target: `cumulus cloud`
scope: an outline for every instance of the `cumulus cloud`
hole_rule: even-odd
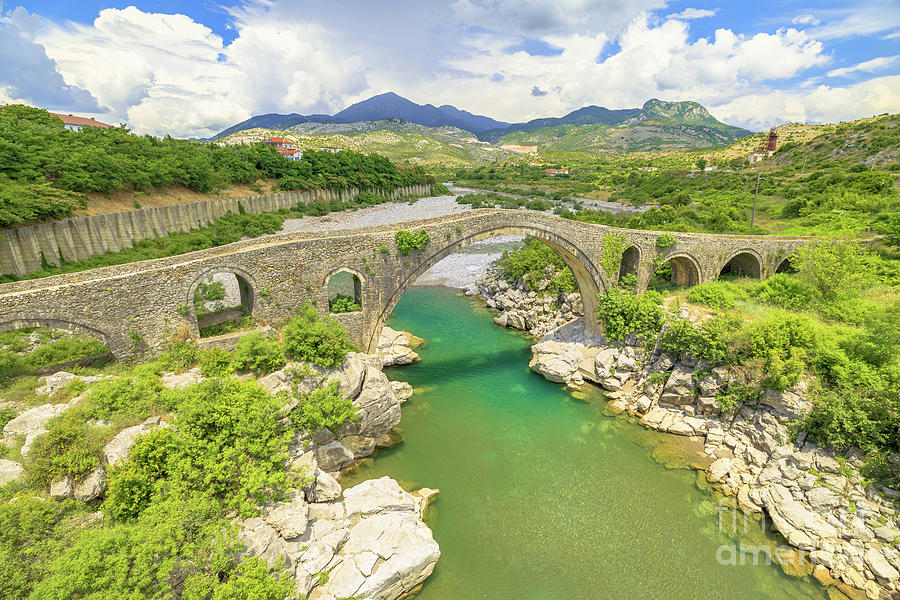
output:
[[[47,54],[42,46],[34,42],[31,37],[41,26],[40,19],[28,14],[24,8],[18,7],[4,16],[0,4],[0,54],[3,58],[0,62],[0,95],[4,102],[18,101],[41,104],[49,108],[66,109],[95,112],[100,110],[96,98],[83,88],[66,82],[57,70],[57,65]]]
[[[356,94],[367,87],[363,62],[357,57],[342,56],[329,44],[327,32],[312,24],[275,22],[248,13],[234,25],[238,36],[229,46],[207,27],[184,15],[148,13],[134,7],[102,10],[91,25],[53,25],[38,37],[64,77],[96,93],[101,102],[125,117],[137,131],[155,133],[175,132],[180,135],[206,135],[258,113],[282,110],[289,106],[292,110],[325,111],[341,108],[345,95]]]
[[[616,108],[639,106],[649,98],[700,101],[725,121],[757,129],[782,120],[829,120],[829,102],[835,119],[900,109],[897,79],[883,78],[842,88],[817,85],[833,56],[822,40],[853,29],[872,6],[794,17],[797,26],[748,35],[724,27],[700,38],[691,30],[693,20],[714,15],[713,10],[691,8],[665,15],[665,0],[564,0],[554,3],[535,0],[447,0],[438,4],[409,0],[393,0],[390,11],[369,0],[306,0],[302,3],[256,0],[229,10],[234,38],[229,44],[209,28],[187,16],[145,12],[134,7],[102,10],[91,24],[55,24],[26,13],[13,30],[45,55],[43,84],[53,89],[33,93],[33,102],[44,105],[57,96],[75,111],[79,92],[109,108],[109,121],[126,120],[138,132],[203,137],[253,115],[270,112],[332,113],[371,95],[392,90],[419,103],[447,104],[507,121],[562,114],[591,103]],[[0,100],[26,85],[24,70],[7,74],[8,64],[0,64]],[[894,56],[831,70],[832,78],[891,66]],[[896,30],[891,10],[884,10],[878,31]],[[11,20],[0,19],[0,45]],[[4,58],[26,52],[1,49]]]
[[[744,94],[724,103],[711,105],[711,112],[719,118],[731,123],[737,123],[754,130],[763,130],[783,122],[806,122],[825,123],[851,120],[886,112],[897,112],[900,108],[897,101],[900,96],[900,75],[876,78],[846,87],[830,87],[823,84],[808,90],[779,90],[757,91]]]

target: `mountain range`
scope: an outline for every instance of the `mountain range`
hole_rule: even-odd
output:
[[[651,98],[641,108],[613,109],[592,105],[575,110],[561,117],[538,118],[524,123],[507,123],[445,105],[417,104],[394,93],[384,93],[354,104],[333,115],[268,114],[254,116],[219,133],[211,139],[228,143],[245,143],[260,140],[276,132],[289,133],[299,147],[336,146],[363,151],[383,152],[391,158],[443,163],[448,161],[459,164],[502,158],[503,154],[535,152],[539,149],[589,152],[610,151],[618,152],[723,146],[750,134],[747,130],[720,122],[697,102],[668,102]],[[432,150],[429,159],[426,147]]]
[[[418,104],[389,91],[354,104],[332,115],[317,114],[305,115],[294,113],[285,115],[275,113],[253,116],[218,133],[210,139],[217,140],[242,130],[257,128],[284,130],[303,123],[349,123],[386,120],[396,118],[429,127],[451,126],[473,133],[483,141],[496,142],[505,136],[517,131],[526,132],[563,125],[617,125],[659,120],[672,124],[730,127],[718,121],[699,104],[692,102],[665,102],[654,99],[648,100],[641,108],[611,109],[592,105],[575,110],[562,117],[539,118],[523,123],[507,123],[445,105],[437,107],[431,104]],[[748,131],[735,127],[746,135]]]

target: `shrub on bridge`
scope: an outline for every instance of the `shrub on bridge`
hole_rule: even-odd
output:
[[[412,251],[423,250],[428,245],[430,238],[426,230],[423,229],[418,232],[414,233],[407,230],[400,230],[395,233],[395,240],[397,248],[402,256],[408,256]]]
[[[321,317],[312,304],[307,303],[302,306],[298,315],[291,319],[283,331],[283,342],[285,353],[292,359],[311,362],[326,368],[332,368],[340,365],[348,352],[357,350],[340,323],[331,317]]]

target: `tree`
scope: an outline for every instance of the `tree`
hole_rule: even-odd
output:
[[[832,299],[840,294],[854,292],[870,278],[866,263],[868,252],[859,242],[831,241],[817,241],[800,247],[791,258],[791,265],[797,270],[800,277],[817,290],[825,299]]]

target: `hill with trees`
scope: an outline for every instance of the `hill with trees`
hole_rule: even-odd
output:
[[[88,128],[80,132],[66,130],[61,121],[44,110],[12,104],[0,110],[0,227],[64,218],[88,203],[87,193],[111,194],[123,190],[144,191],[178,185],[197,192],[211,193],[233,184],[253,184],[261,180],[275,180],[278,188],[284,190],[367,188],[391,189],[416,183],[430,182],[431,178],[419,170],[400,171],[384,156],[345,152],[307,152],[301,161],[290,161],[265,144],[223,145],[133,135],[124,127],[105,129]]]

